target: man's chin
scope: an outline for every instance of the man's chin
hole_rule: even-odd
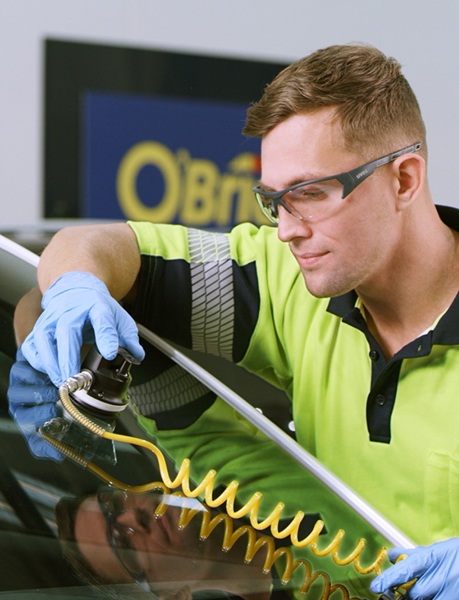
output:
[[[351,286],[340,285],[336,283],[332,283],[329,281],[321,282],[313,280],[309,273],[307,274],[303,273],[305,284],[307,289],[310,294],[319,299],[337,297],[350,291],[354,288]]]

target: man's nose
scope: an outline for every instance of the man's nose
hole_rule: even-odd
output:
[[[129,509],[122,513],[116,518],[116,522],[127,527],[134,529],[138,528],[138,524],[136,516],[135,510]]]
[[[300,237],[304,238],[308,238],[312,236],[312,231],[308,221],[299,219],[289,212],[281,205],[278,206],[278,217],[279,221],[277,226],[279,239],[283,242],[290,242],[292,239]]]

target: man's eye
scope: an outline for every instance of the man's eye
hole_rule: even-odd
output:
[[[100,496],[100,501],[106,513],[111,515],[116,514],[120,514],[125,511],[125,494],[121,493],[111,492],[110,493],[104,494]]]
[[[325,199],[326,195],[323,190],[319,188],[306,187],[304,188],[299,188],[289,193],[288,196],[291,201],[317,201]]]
[[[122,512],[124,509],[124,499],[120,496],[122,495],[114,494],[111,499],[111,510],[112,514]]]
[[[273,200],[267,197],[263,197],[262,201],[264,206],[267,208],[272,208],[273,204]]]

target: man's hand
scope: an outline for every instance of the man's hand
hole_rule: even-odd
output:
[[[459,583],[459,538],[453,538],[442,542],[435,543],[426,547],[420,546],[414,549],[395,548],[389,551],[389,559],[394,563],[400,555],[406,553],[407,557],[385,571],[370,584],[373,592],[380,593],[415,579],[417,580],[407,592],[405,597],[415,600],[451,600],[458,597]]]
[[[93,275],[83,272],[73,271],[63,275],[52,284],[44,294],[42,302],[43,312],[36,323],[33,331],[28,335],[21,348],[25,359],[37,370],[47,374],[56,387],[60,386],[63,382],[80,371],[80,355],[81,347],[84,342],[95,342],[100,353],[109,361],[115,357],[120,346],[124,347],[140,362],[144,357],[144,350],[139,344],[137,327],[134,321],[116,300],[112,298],[105,284]]]
[[[25,359],[20,347],[17,352],[16,361],[13,365],[10,372],[10,386],[8,390],[9,409],[11,414],[24,436],[32,453],[37,457],[51,459],[57,461],[62,461],[64,456],[52,446],[42,439],[38,433],[38,428],[46,422],[58,415],[58,409],[56,405],[58,398],[58,390],[52,383],[48,376],[35,370]]]

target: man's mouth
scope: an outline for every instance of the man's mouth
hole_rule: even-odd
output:
[[[311,252],[299,254],[294,252],[295,257],[298,262],[300,266],[312,266],[316,264],[325,256],[330,253],[327,251],[320,252]]]

